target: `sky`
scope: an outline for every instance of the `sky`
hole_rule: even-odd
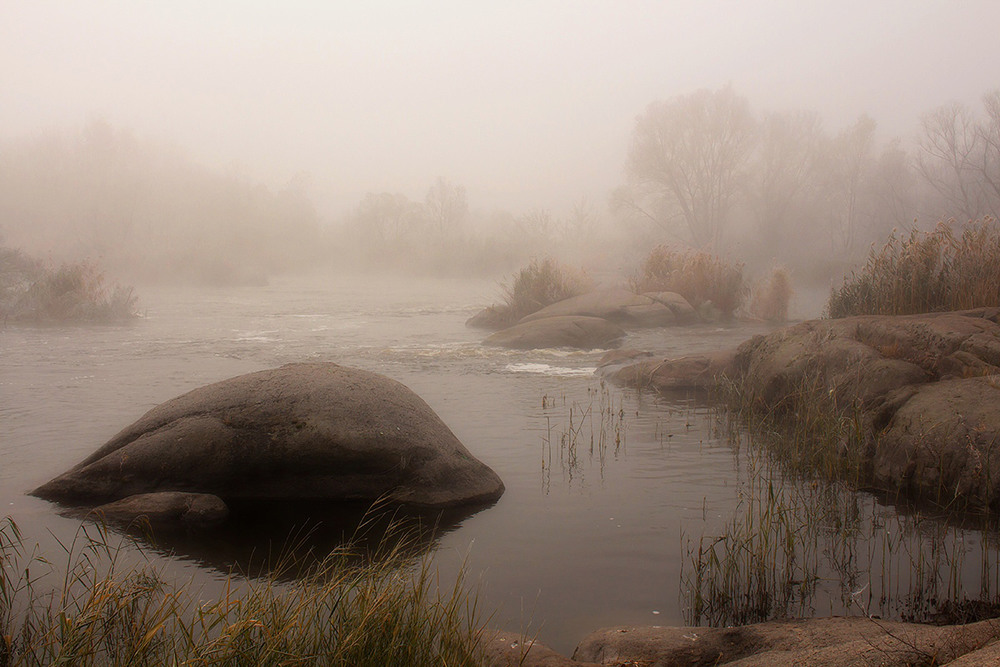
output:
[[[866,112],[878,122],[883,138],[914,135],[922,114],[952,100],[976,106],[982,93],[1000,86],[1000,0],[862,0],[594,2],[503,1],[218,1],[2,0],[0,4],[0,139],[24,138],[53,130],[72,130],[100,118],[150,141],[174,147],[200,163],[280,187],[304,172],[322,213],[333,216],[352,208],[366,192],[400,192],[418,201],[439,176],[465,186],[473,209],[566,210],[582,199],[601,206],[621,180],[633,122],[650,102],[731,84],[757,111],[814,110],[833,133]]]

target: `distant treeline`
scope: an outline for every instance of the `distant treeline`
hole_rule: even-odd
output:
[[[779,263],[788,266],[796,278],[824,283],[863,259],[869,246],[886,238],[893,229],[930,229],[941,220],[975,221],[1000,214],[1000,90],[984,94],[980,110],[953,103],[928,112],[911,137],[878,140],[876,121],[864,115],[848,127],[828,133],[816,112],[754,112],[746,99],[727,87],[654,102],[636,120],[620,187],[611,193],[592,192],[567,212],[478,210],[461,184],[430,176],[425,197],[415,200],[394,191],[370,192],[338,219],[321,220],[307,191],[307,178],[298,176],[277,191],[236,175],[213,171],[104,122],[91,122],[79,132],[0,142],[0,229],[9,244],[55,263],[90,259],[121,279],[133,281],[167,280],[206,283],[262,283],[275,274],[318,266],[459,275],[494,275],[510,272],[534,257],[550,256],[599,271],[632,272],[653,247],[664,242],[742,261],[756,275]]]
[[[321,255],[319,222],[312,204],[299,183],[293,182],[276,192],[237,176],[215,173],[163,148],[142,143],[131,133],[97,120],[74,134],[49,134],[29,140],[4,142],[0,149],[0,228],[8,245],[41,256],[53,263],[86,259],[100,263],[110,274],[134,280],[222,283],[264,282],[268,275],[318,261]]]

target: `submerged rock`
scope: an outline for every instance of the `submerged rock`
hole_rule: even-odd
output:
[[[212,494],[175,492],[158,492],[132,495],[120,500],[98,506],[92,510],[93,514],[114,522],[130,522],[138,520],[145,520],[151,523],[180,523],[193,527],[207,527],[224,522],[229,517],[229,508],[221,498]]]
[[[304,363],[243,375],[197,389],[157,406],[72,469],[34,490],[32,495],[68,503],[102,503],[141,494],[169,491],[212,494],[226,500],[298,500],[371,501],[381,498],[413,506],[444,507],[495,501],[503,493],[504,485],[489,467],[475,459],[426,403],[400,383],[375,374],[330,363]]]
[[[485,339],[484,345],[520,349],[531,349],[569,347],[581,349],[598,349],[618,346],[627,333],[622,328],[601,318],[576,316],[560,316],[531,321],[524,321],[514,326],[497,332]]]

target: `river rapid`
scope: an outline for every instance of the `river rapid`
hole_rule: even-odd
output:
[[[588,632],[603,626],[623,624],[681,625],[690,619],[690,603],[682,583],[686,546],[703,535],[715,535],[740,507],[744,462],[702,398],[681,395],[667,398],[604,386],[593,372],[604,351],[509,351],[481,346],[485,333],[464,327],[465,319],[499,297],[493,281],[319,277],[277,280],[265,287],[141,290],[143,317],[131,325],[88,327],[6,327],[0,330],[0,504],[19,523],[28,541],[49,544],[70,539],[81,523],[26,492],[70,467],[155,405],[194,388],[236,375],[298,361],[331,361],[384,374],[409,386],[431,406],[473,454],[497,471],[507,491],[496,505],[451,521],[433,544],[442,582],[453,581],[459,567],[479,590],[479,604],[497,628],[522,629],[566,653]],[[245,524],[238,536],[190,537],[152,553],[166,572],[192,582],[216,580],[240,558],[240,548],[267,552],[274,535]],[[625,345],[673,355],[727,348],[766,330],[762,326],[696,326],[631,333]],[[978,534],[951,528],[952,547],[978,553],[960,567],[974,573],[983,563]],[[847,613],[840,593],[812,598],[806,613]],[[896,514],[859,494],[860,512]]]

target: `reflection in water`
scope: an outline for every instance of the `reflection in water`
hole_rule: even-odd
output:
[[[139,521],[113,526],[138,542],[140,547],[167,556],[186,559],[224,575],[235,573],[245,576],[287,580],[306,573],[334,552],[344,552],[363,564],[389,557],[417,560],[432,549],[444,535],[460,527],[463,521],[490,506],[484,505],[445,509],[424,510],[381,503],[312,503],[306,508],[299,502],[266,501],[230,503],[230,518],[223,524],[209,528],[194,529],[178,524]],[[89,520],[100,520],[91,513]]]

